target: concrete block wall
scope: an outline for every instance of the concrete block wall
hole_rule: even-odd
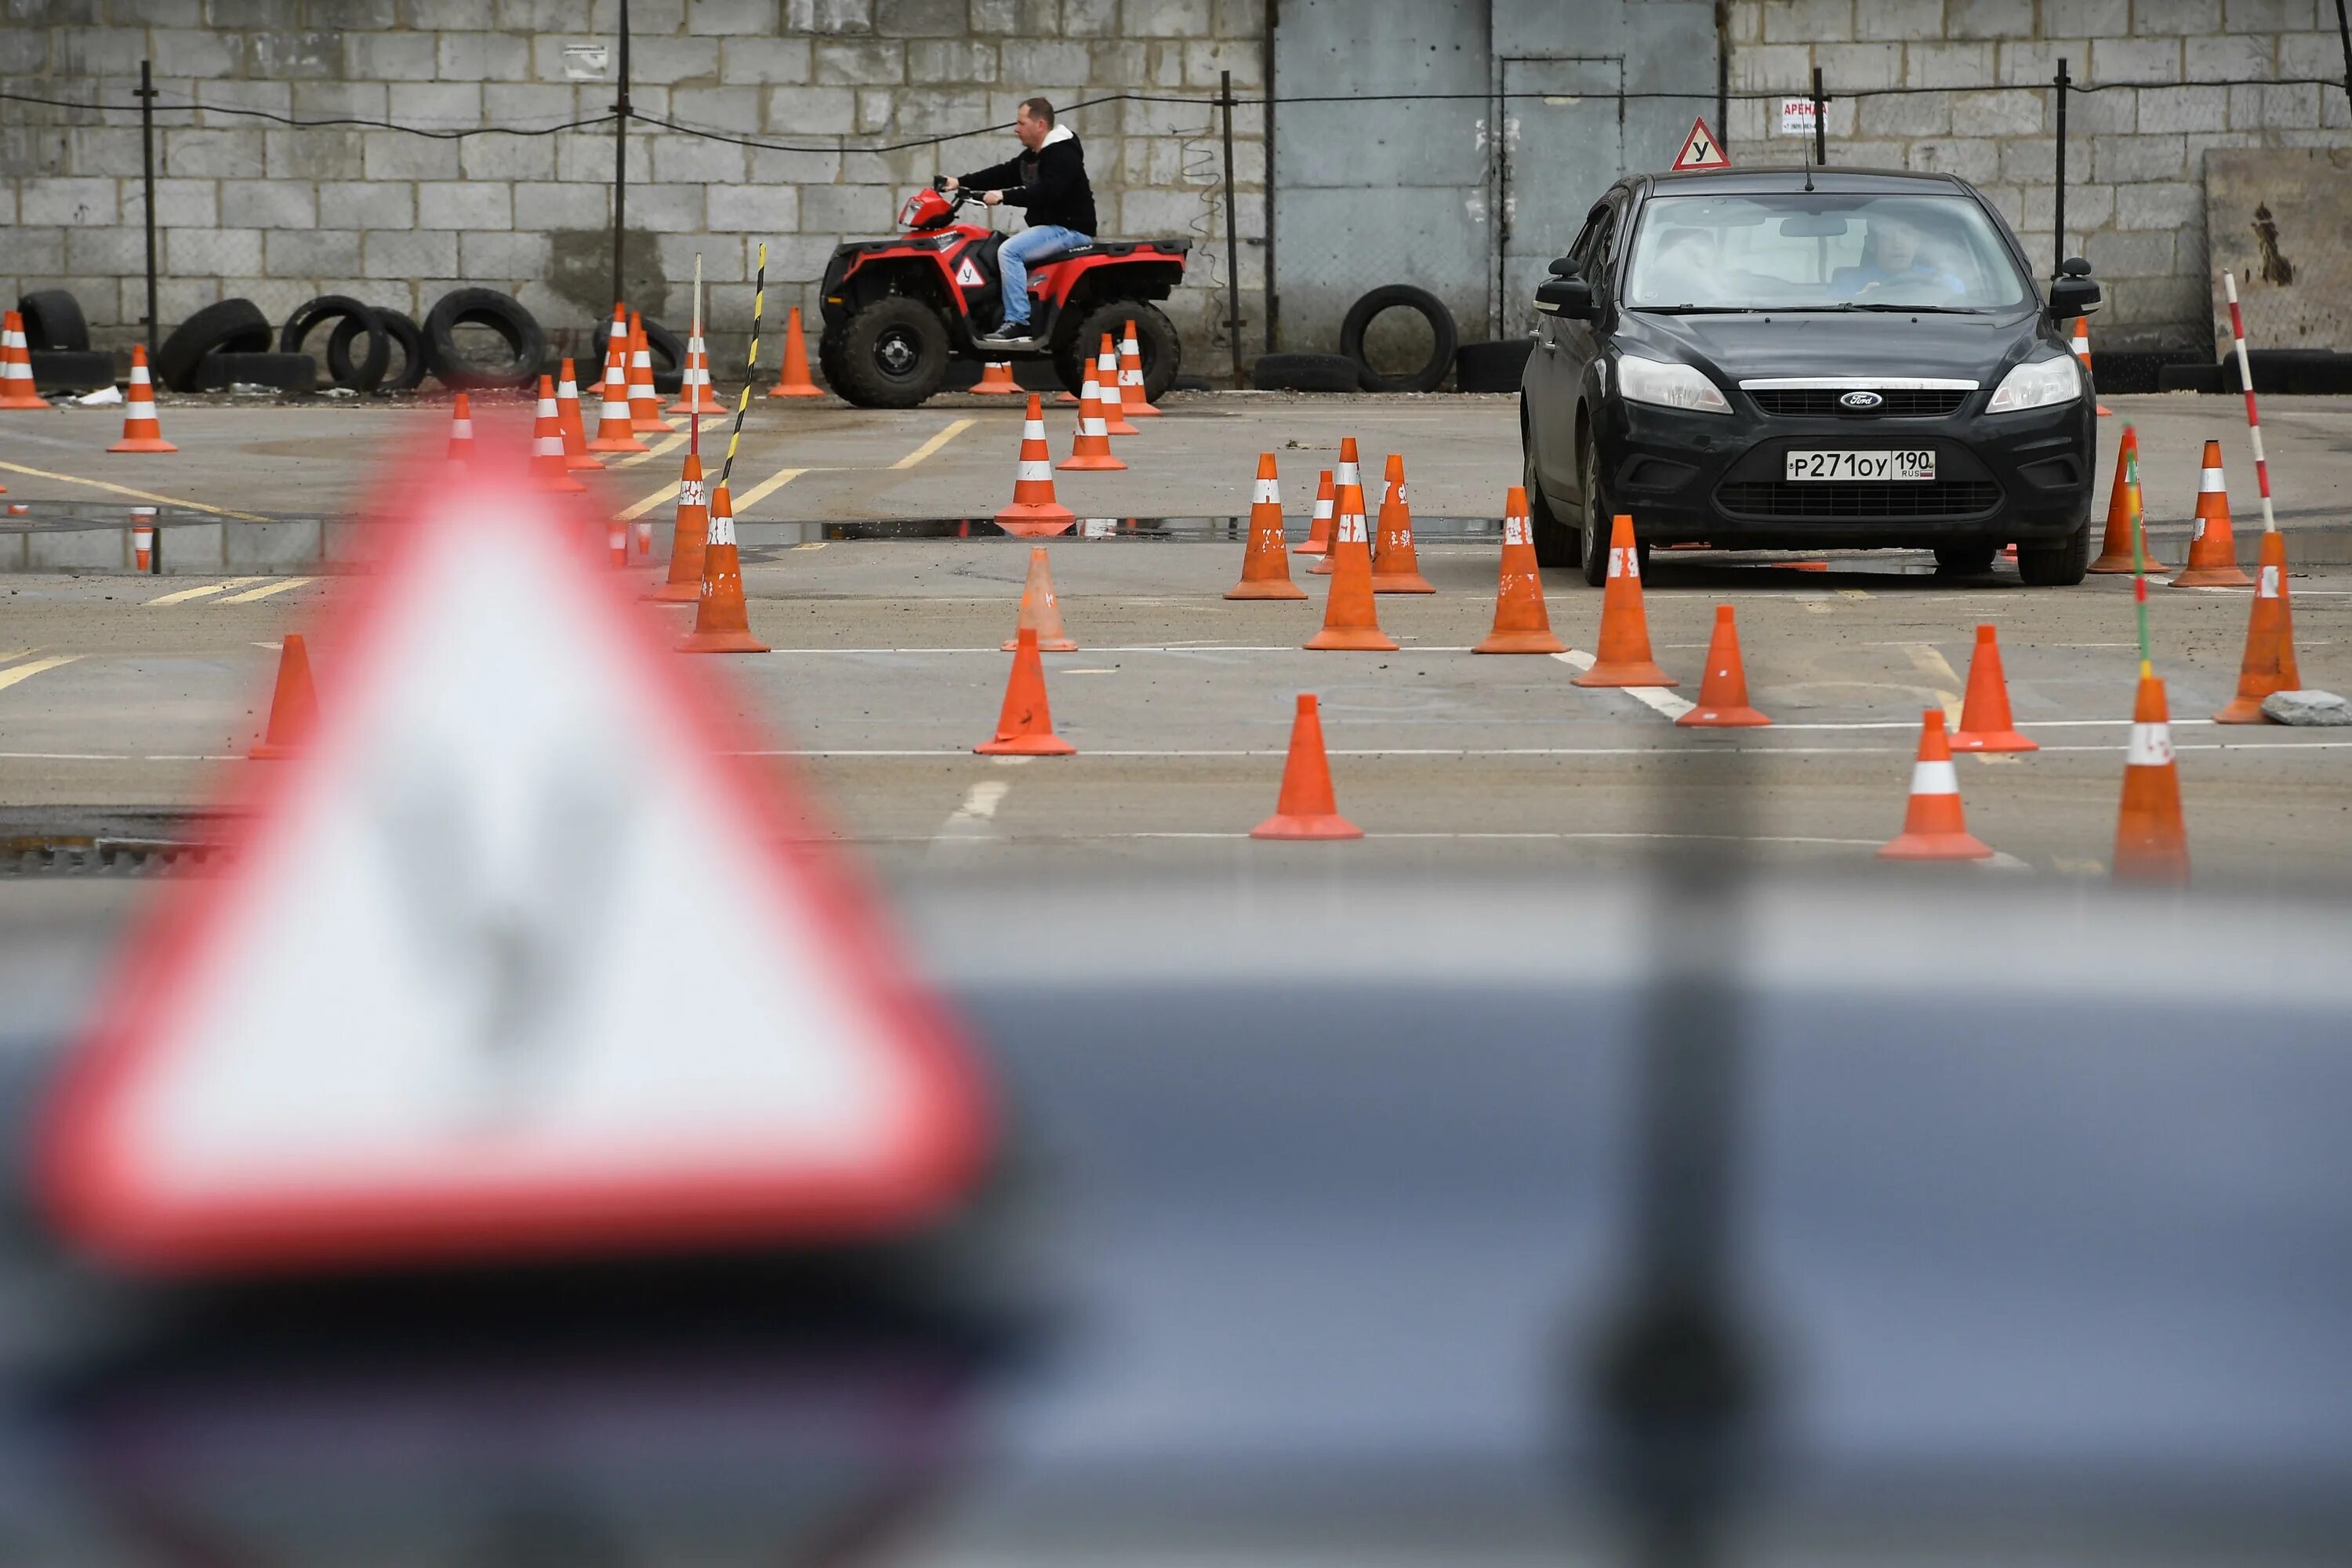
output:
[[[0,89],[103,106],[96,111],[7,103],[0,121],[0,294],[65,286],[79,295],[101,345],[136,342],[144,302],[141,142],[134,89],[142,58],[153,59],[158,97],[159,313],[166,330],[208,301],[245,295],[279,322],[312,295],[337,291],[421,316],[446,289],[469,283],[515,293],[551,331],[584,328],[610,312],[612,127],[436,138],[361,125],[299,128],[226,111],[256,109],[292,120],[378,120],[446,133],[493,125],[534,131],[610,113],[617,72],[616,0],[8,0],[0,38]],[[701,254],[716,353],[737,353],[750,321],[755,247],[767,242],[770,326],[794,302],[812,317],[824,263],[840,239],[888,236],[902,199],[939,173],[960,174],[1015,153],[1010,131],[959,134],[1011,120],[1021,99],[1041,92],[1060,106],[1127,91],[1176,101],[1100,103],[1066,117],[1083,140],[1107,235],[1197,240],[1187,284],[1170,303],[1194,368],[1221,368],[1224,273],[1218,72],[1231,69],[1237,96],[1261,91],[1265,0],[632,0],[632,99],[636,113],[790,148],[738,146],[638,121],[626,137],[628,295],[683,331],[696,253]],[[1248,105],[1234,110],[1244,343],[1263,316],[1263,113]],[[566,47],[602,43],[612,54],[604,80],[568,79]]]
[[[1950,171],[1979,185],[2014,227],[2043,275],[2052,266],[2056,150],[2053,75],[2061,56],[2080,88],[2068,101],[2065,252],[2090,259],[2108,301],[2093,327],[2097,348],[2209,350],[2211,342],[2202,158],[2209,149],[2352,145],[2352,118],[2342,86],[2221,84],[2343,78],[2345,64],[2331,0],[1729,0],[1725,13],[1733,92],[1804,93],[1816,65],[1824,72],[1828,158],[1834,163]],[[1734,100],[1727,133],[1736,161],[1796,163],[1804,149],[1778,132],[1778,102]],[[1868,89],[1929,88],[1949,90],[1872,96]]]

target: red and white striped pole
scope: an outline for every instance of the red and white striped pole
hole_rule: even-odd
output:
[[[2243,391],[2262,506],[2265,534],[2276,532],[2268,474],[2238,294],[2233,274],[2225,268],[2224,280],[2236,356]]]

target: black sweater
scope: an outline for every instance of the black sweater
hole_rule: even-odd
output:
[[[1079,141],[1073,134],[1008,162],[961,176],[960,184],[975,191],[1002,190],[1005,205],[1023,207],[1030,226],[1059,226],[1093,237],[1097,232],[1096,209]]]

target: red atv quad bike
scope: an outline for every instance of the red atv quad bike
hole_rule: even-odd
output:
[[[831,389],[855,405],[913,407],[938,392],[951,360],[1052,359],[1062,384],[1076,393],[1105,331],[1119,342],[1127,320],[1135,322],[1147,397],[1157,401],[1178,374],[1181,348],[1176,330],[1151,300],[1165,300],[1182,279],[1191,240],[1098,241],[1030,268],[1032,348],[979,347],[974,339],[1003,319],[997,252],[1008,236],[952,219],[977,193],[961,188],[950,195],[938,182],[908,200],[898,220],[914,233],[897,239],[845,243],[835,250],[824,279],[819,365]]]

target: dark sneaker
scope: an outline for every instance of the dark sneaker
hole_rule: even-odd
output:
[[[977,340],[979,343],[991,345],[1028,343],[1033,341],[1028,323],[1003,323],[981,334]]]

